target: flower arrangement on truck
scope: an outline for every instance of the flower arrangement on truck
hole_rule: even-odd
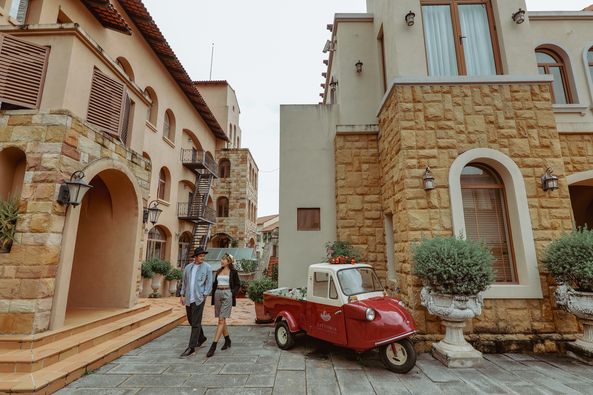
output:
[[[295,344],[295,334],[302,333],[361,353],[373,349],[378,349],[383,363],[391,372],[406,373],[414,367],[416,360],[416,352],[410,338],[416,331],[414,319],[399,300],[387,296],[379,279],[370,265],[358,263],[343,263],[339,261],[335,263],[324,263],[314,264],[309,267],[307,288],[281,288],[264,292],[264,309],[275,321],[275,340],[280,349],[289,349]]]

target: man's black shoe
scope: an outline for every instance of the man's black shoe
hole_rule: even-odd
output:
[[[195,352],[195,349],[190,347],[189,347],[179,356],[182,357],[187,357],[191,355]]]
[[[201,347],[200,346],[207,341],[207,339],[205,336],[204,338],[198,341],[197,347]]]

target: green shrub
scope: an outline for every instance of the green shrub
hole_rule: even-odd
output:
[[[331,258],[335,258],[340,256],[352,258],[356,260],[357,263],[360,259],[360,254],[359,250],[352,246],[349,242],[343,241],[335,241],[325,243],[326,253],[325,261],[329,262]]]
[[[277,288],[277,283],[270,278],[266,276],[261,278],[250,282],[248,288],[247,292],[249,299],[257,303],[263,302],[263,296],[264,292],[273,289]]]
[[[237,266],[237,270],[238,270],[245,273],[252,273],[256,271],[258,266],[258,264],[257,260],[256,260],[243,259],[238,262]]]
[[[494,280],[492,265],[494,259],[488,247],[480,242],[452,237],[438,237],[431,239],[425,239],[412,247],[412,257],[414,264],[413,273],[423,280],[424,285],[428,286],[435,292],[444,294],[465,295],[473,295],[486,290]]]
[[[143,278],[147,278],[149,279],[154,277],[154,273],[151,267],[151,262],[149,261],[143,261],[141,267],[141,275]]]
[[[277,264],[274,264],[264,270],[264,275],[270,278],[277,283],[278,281],[278,274],[279,276],[278,270],[278,266],[280,266],[276,263]]]
[[[579,291],[589,292],[593,292],[593,229],[582,228],[563,235],[558,239],[549,244],[544,253],[543,261],[546,267],[559,283],[564,283]]]
[[[183,271],[180,269],[176,268],[172,268],[166,276],[165,279],[169,281],[176,280],[181,280],[183,275]]]
[[[147,261],[150,262],[150,267],[153,272],[165,276],[168,274],[172,267],[170,263],[166,261],[156,258],[152,258]]]
[[[10,197],[5,200],[0,200],[0,247],[11,249],[10,247],[15,240],[16,224],[18,218],[19,200],[14,197]]]

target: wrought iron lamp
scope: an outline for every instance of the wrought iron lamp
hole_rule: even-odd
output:
[[[435,187],[435,179],[429,167],[427,166],[423,176],[423,185],[425,190],[433,190]]]
[[[521,24],[525,21],[525,17],[526,11],[520,8],[519,10],[514,13],[513,13],[512,17],[513,21],[517,24]]]
[[[406,14],[405,19],[407,26],[413,26],[415,22],[415,13],[412,11],[410,11],[410,12]]]
[[[359,61],[355,64],[356,70],[357,73],[361,73],[362,71],[363,65],[362,61],[358,60]]]
[[[541,182],[543,191],[553,191],[559,188],[558,181],[558,177],[552,174],[553,172],[551,168],[547,168],[544,174],[541,178]]]
[[[158,222],[158,219],[161,213],[162,213],[162,209],[158,208],[159,204],[159,202],[155,200],[150,202],[147,208],[144,208],[143,215],[143,223],[145,223],[149,221],[154,225]]]
[[[63,205],[70,205],[75,207],[80,205],[84,196],[92,187],[91,185],[83,181],[85,175],[83,171],[76,171],[71,176],[69,181],[65,181],[60,187],[57,202]]]

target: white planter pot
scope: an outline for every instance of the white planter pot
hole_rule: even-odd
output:
[[[161,287],[163,276],[162,274],[157,274],[155,273],[152,279],[151,287],[153,291],[153,292],[150,297],[156,297],[160,296],[159,291]]]
[[[142,278],[141,284],[142,286],[140,294],[140,297],[144,298],[148,297],[151,291],[151,279],[149,278]]]
[[[424,287],[421,292],[421,304],[426,307],[429,313],[440,317],[446,330],[444,339],[432,345],[432,355],[448,367],[473,367],[480,366],[483,360],[482,353],[474,349],[472,345],[465,340],[463,333],[466,320],[470,320],[481,314],[483,302],[483,297],[482,293],[473,296],[449,295],[433,293],[429,287]]]
[[[174,296],[177,290],[177,286],[178,280],[170,280],[169,283],[169,291],[170,295]]]
[[[584,330],[583,336],[578,338],[574,343],[567,343],[568,355],[587,363],[593,365],[593,293],[576,291],[567,285],[560,285],[556,290],[555,295],[557,305],[576,316],[583,326]]]

